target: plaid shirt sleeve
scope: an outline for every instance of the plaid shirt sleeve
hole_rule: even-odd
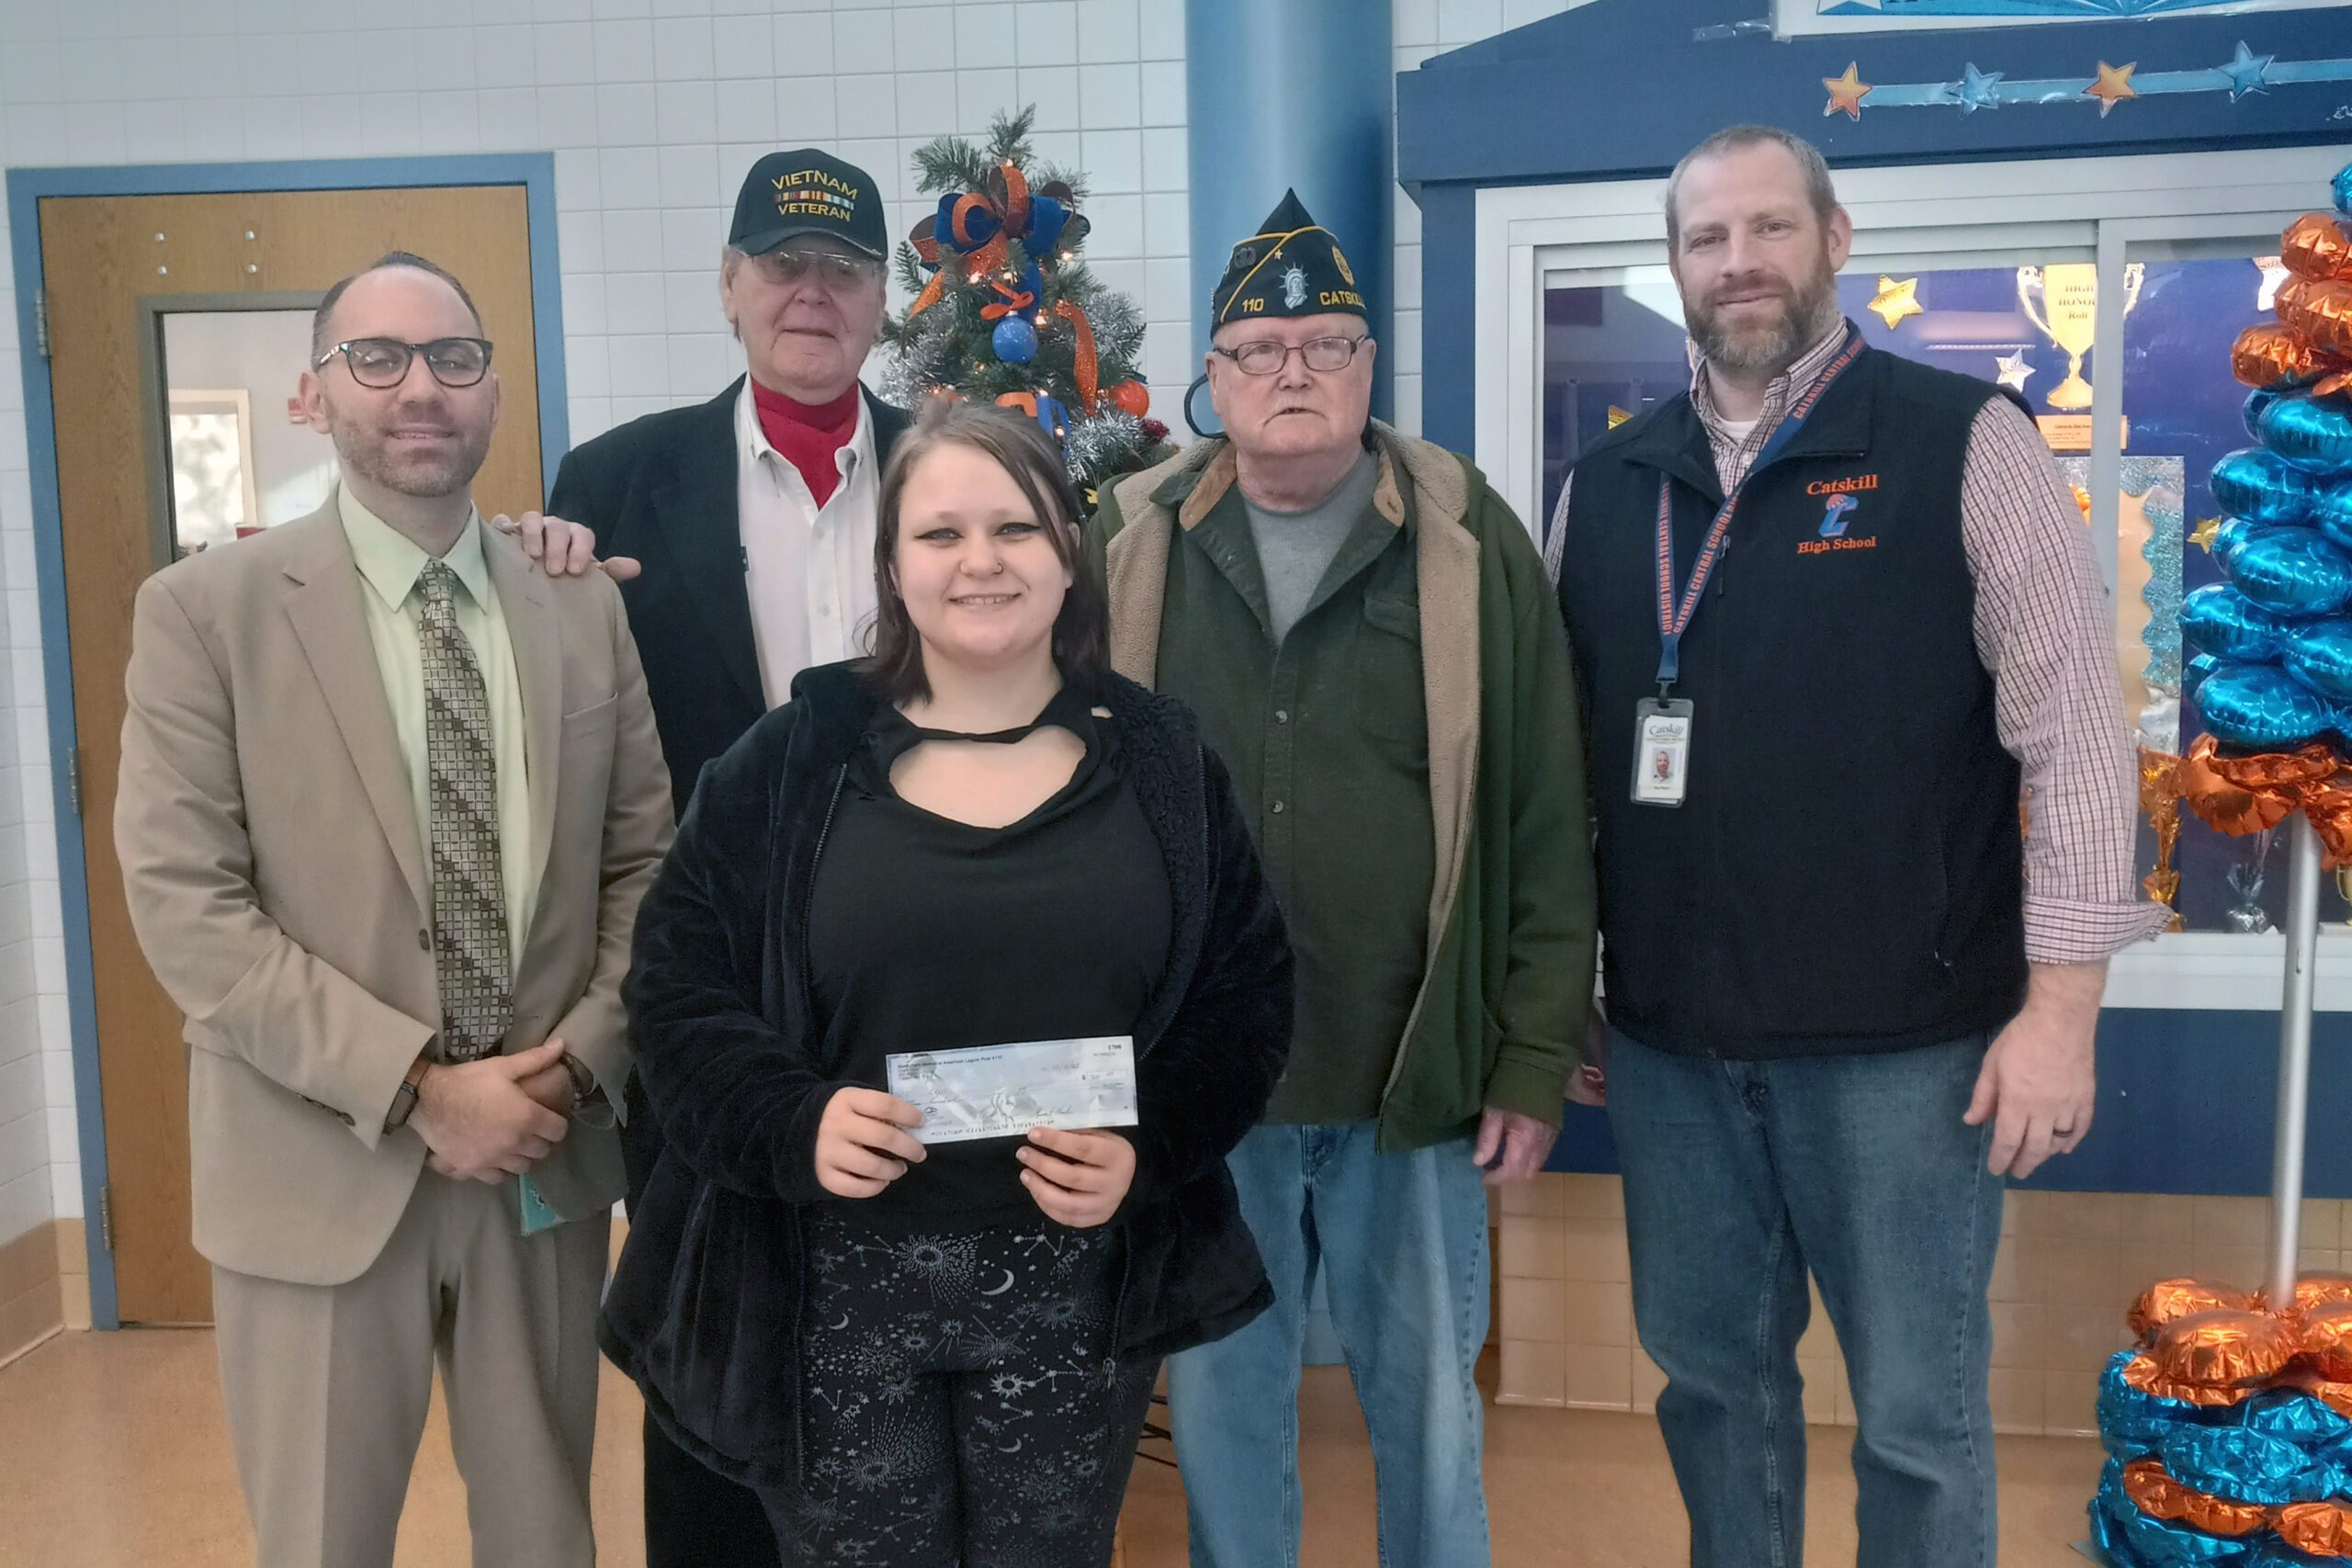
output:
[[[2135,881],[2136,761],[2126,725],[2109,618],[2077,504],[2037,429],[2007,398],[1988,400],[1973,427],[1962,477],[1962,539],[1975,587],[1973,634],[1980,659],[1995,682],[1996,724],[2002,742],[2021,764],[2027,803],[2025,939],[2029,960],[2047,964],[2097,963],[2164,928],[2170,911],[2145,897]]]

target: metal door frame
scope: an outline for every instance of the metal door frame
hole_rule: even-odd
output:
[[[553,153],[545,152],[400,158],[25,168],[6,170],[6,197],[22,366],[49,752],[65,968],[65,985],[94,1328],[119,1328],[114,1261],[103,1237],[102,1195],[107,1184],[107,1155],[99,1069],[85,835],[70,773],[77,736],[69,637],[51,380],[37,314],[43,285],[39,203],[45,198],[501,186],[526,187],[543,487],[548,484],[570,444]]]

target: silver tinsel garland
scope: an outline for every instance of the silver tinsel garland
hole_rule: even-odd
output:
[[[1118,470],[1147,446],[1140,418],[1106,406],[1102,412],[1071,426],[1066,443],[1071,477],[1082,486],[1093,486]]]

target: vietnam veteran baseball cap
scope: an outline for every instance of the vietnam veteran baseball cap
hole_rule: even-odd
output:
[[[1231,321],[1339,313],[1369,314],[1351,265],[1334,237],[1313,220],[1293,189],[1260,226],[1260,231],[1236,244],[1212,300],[1214,321],[1219,327]]]
[[[764,253],[798,235],[819,234],[832,237],[876,259],[887,256],[888,245],[883,203],[873,179],[862,169],[815,148],[772,152],[755,163],[740,190],[728,243],[752,255]]]

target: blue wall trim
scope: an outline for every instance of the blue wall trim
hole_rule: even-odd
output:
[[[499,185],[526,186],[529,225],[544,482],[549,482],[569,444],[552,155],[542,153],[199,164],[11,169],[6,172],[6,197],[22,367],[51,784],[65,957],[67,1001],[95,1327],[120,1326],[113,1259],[96,1223],[107,1174],[87,896],[85,829],[72,802],[66,765],[76,741],[56,458],[56,426],[49,366],[36,349],[35,301],[42,284],[38,202],[48,197]]]
[[[1779,125],[1815,141],[1833,164],[1914,163],[2172,151],[2341,140],[2345,126],[2329,118],[2352,95],[2352,84],[2278,84],[2234,101],[2224,92],[2152,96],[2123,102],[2103,118],[2090,101],[2007,105],[1963,114],[1958,107],[1899,108],[1865,104],[1860,120],[1822,113],[1827,96],[1820,83],[1858,61],[1864,82],[1889,84],[1955,80],[1965,62],[2014,79],[2089,76],[2098,62],[2136,62],[2142,74],[2212,67],[2232,60],[2237,41],[2283,61],[2352,58],[2352,10],[2332,9],[1948,30],[1924,29],[1780,40],[1753,33],[1701,41],[1700,30],[1746,24],[1765,8],[1760,0],[1603,0],[1442,56],[1397,76],[1398,177],[1410,187],[1430,182],[1517,183],[1660,176],[1707,132],[1741,121]]]

